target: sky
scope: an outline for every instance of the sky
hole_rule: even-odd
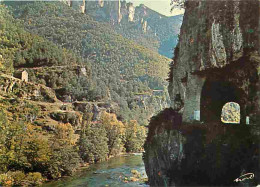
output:
[[[170,10],[171,10],[171,4],[170,6],[171,0],[128,0],[128,2],[133,2],[134,6],[139,6],[137,5],[143,4],[152,9],[166,16],[172,16],[182,14],[184,13],[184,10],[174,9],[172,13]]]
[[[184,13],[184,10],[175,9],[172,13],[171,10],[171,4],[170,6],[171,0],[126,0],[127,2],[131,2],[135,5],[133,6],[139,6],[137,5],[143,4],[152,9],[166,16],[172,16],[182,14]],[[1,3],[2,0],[0,0]]]

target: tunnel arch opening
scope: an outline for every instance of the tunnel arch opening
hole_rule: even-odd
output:
[[[243,107],[245,103],[243,101],[243,96],[242,91],[233,84],[229,82],[222,80],[212,80],[208,79],[210,80],[206,80],[202,89],[201,98],[201,104],[200,108],[201,110],[201,121],[206,122],[223,122],[221,119],[223,107],[226,104],[231,102],[236,103],[240,106],[240,119],[242,118],[243,114]]]
[[[240,110],[240,105],[237,103],[233,102],[229,102],[225,104],[222,109],[221,118],[222,123],[229,124],[240,124],[241,117]]]

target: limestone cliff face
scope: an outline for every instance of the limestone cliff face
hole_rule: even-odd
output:
[[[255,186],[260,183],[259,170],[259,134],[260,130],[259,126],[252,127],[244,125],[238,126],[234,125],[224,126],[218,123],[192,124],[194,125],[182,123],[180,114],[172,109],[166,109],[159,114],[151,119],[148,136],[145,145],[144,162],[150,186]],[[251,172],[255,174],[253,180],[247,180],[240,182],[234,182],[235,179],[244,174]]]
[[[185,13],[180,35],[179,42],[175,51],[175,57],[171,69],[170,83],[169,90],[171,97],[173,108],[180,111],[183,115],[184,121],[192,121],[194,111],[199,111],[203,114],[203,105],[202,100],[203,90],[209,83],[218,82],[225,82],[227,85],[218,85],[224,89],[229,84],[233,86],[234,96],[229,96],[229,98],[223,99],[223,102],[235,101],[242,105],[242,109],[243,117],[247,116],[256,117],[252,115],[259,110],[259,105],[255,103],[248,104],[250,99],[257,100],[257,93],[249,87],[258,87],[258,78],[257,71],[259,60],[259,54],[257,53],[259,45],[258,39],[259,23],[259,5],[258,1],[253,0],[251,1],[226,1],[216,2],[204,1],[200,2],[190,1],[186,3],[187,8]],[[250,75],[241,78],[241,74],[246,74],[246,70]],[[239,83],[235,81],[244,79]],[[230,69],[233,74],[228,73]],[[240,96],[236,95],[241,91]],[[248,108],[256,108],[252,110]]]
[[[143,21],[143,18],[141,21],[142,26],[142,30],[145,34],[147,31],[147,21]]]
[[[116,24],[120,23],[123,15],[121,13],[121,2],[120,0],[114,1],[108,1],[100,0],[96,1],[76,0],[63,0],[64,2],[78,11],[82,13],[86,13],[90,12],[102,17],[109,19],[109,20],[112,24]]]
[[[101,8],[104,6],[104,0],[98,0],[98,3]]]
[[[126,3],[119,0],[113,1],[109,1],[100,0],[96,1],[86,1],[85,10],[86,13],[91,15],[97,19],[98,20],[105,20],[109,22],[114,25],[115,24],[119,24],[121,21],[123,17],[124,9],[121,7],[125,7],[125,9],[127,9],[125,6]]]
[[[150,186],[255,186],[260,183],[260,153],[259,149],[260,141],[260,89],[259,72],[260,66],[259,43],[259,2],[254,0],[250,1],[192,1],[187,0],[186,5],[186,10],[183,21],[179,42],[175,50],[175,57],[171,66],[169,92],[172,102],[171,108],[163,111],[151,119],[148,135],[145,145],[144,162]],[[224,105],[230,102],[234,102],[240,105],[240,125],[222,124],[221,119],[221,112]],[[240,176],[250,172],[254,173],[254,178],[237,182],[233,181]],[[250,125],[246,125],[246,119],[250,119]]]
[[[110,23],[118,34],[122,35],[127,38],[133,40],[138,44],[142,45],[150,49],[155,50],[159,52],[159,54],[163,55],[171,59],[173,55],[173,49],[177,43],[177,36],[179,33],[183,15],[174,16],[170,17],[165,16],[149,8],[142,4],[135,7],[133,3],[119,0],[107,1],[109,0],[98,0],[94,1],[88,0],[59,0],[72,7],[79,12],[88,14],[97,21]]]
[[[128,20],[129,22],[133,22],[134,20],[135,10],[135,6],[134,8],[133,3],[128,3],[127,8]]]
[[[85,13],[85,0],[78,0],[74,1],[70,1],[70,6],[82,13]]]

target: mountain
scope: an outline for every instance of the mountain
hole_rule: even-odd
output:
[[[133,6],[133,3],[119,0],[115,1],[86,1],[72,1],[68,4],[78,11],[89,15],[98,21],[106,22],[110,23],[115,31],[120,34],[129,39],[133,40],[137,43],[159,52],[160,54],[165,56],[169,58],[173,58],[173,50],[177,44],[178,36],[180,29],[182,21],[183,15],[174,16],[170,17],[165,16],[157,12],[142,4],[136,7]]]
[[[56,179],[73,173],[80,166],[91,163],[102,161],[125,152],[143,152],[143,144],[147,131],[145,126],[152,115],[168,105],[169,99],[166,80],[168,72],[170,59],[158,54],[157,51],[136,43],[133,39],[128,39],[114,29],[113,25],[93,19],[90,15],[84,14],[61,2],[12,2],[8,1],[0,3],[0,137],[0,186],[34,186],[39,185],[48,179]]]
[[[4,15],[2,12],[1,27],[1,44],[0,51],[2,64],[1,71],[10,75],[14,75],[19,77],[22,71],[26,70],[29,75],[30,81],[43,84],[54,89],[60,88],[69,89],[67,88],[76,89],[72,82],[77,80],[78,74],[77,72],[79,68],[85,69],[85,74],[81,78],[86,80],[87,85],[87,80],[91,80],[90,69],[91,67],[86,63],[84,63],[82,58],[72,51],[56,45],[52,42],[45,39],[39,36],[30,34],[23,29],[23,24],[17,20],[15,20],[10,14]],[[63,94],[56,95],[59,97],[65,96]],[[66,68],[66,72],[60,70]]]
[[[143,150],[143,144],[146,134],[146,128],[149,118],[167,105],[169,101],[166,78],[168,73],[170,59],[117,33],[111,24],[97,21],[89,15],[84,14],[61,2],[13,2],[7,1],[0,4],[0,137],[0,186],[32,186],[39,185],[47,179],[56,179],[65,175],[71,175],[81,164],[98,162],[125,152],[138,152]]]
[[[129,19],[122,19],[120,24],[114,26],[116,31],[126,37],[132,39],[136,42],[141,44],[147,46],[147,47],[152,46],[151,41],[155,40],[157,44],[156,51],[160,54],[165,56],[169,58],[173,58],[173,50],[177,44],[179,31],[181,26],[182,20],[183,15],[174,16],[170,17],[165,16],[151,9],[144,5],[140,5],[135,8],[135,14],[133,15],[133,19],[132,23]],[[141,36],[147,40],[147,42],[138,42],[142,41]]]
[[[70,175],[83,165],[101,161],[124,152],[134,152],[141,151],[147,128],[139,125],[134,119],[127,122],[119,121],[115,113],[119,110],[118,104],[111,101],[104,102],[76,101],[69,99],[61,101],[67,93],[56,91],[62,89],[75,91],[70,93],[71,97],[75,97],[79,94],[89,96],[88,90],[84,89],[84,94],[78,93],[86,83],[92,84],[91,68],[79,55],[52,42],[40,36],[27,32],[24,28],[23,22],[14,18],[6,6],[0,4],[0,121],[0,186],[39,186],[48,179],[57,179],[66,175]],[[72,84],[74,82],[79,84]]]
[[[166,80],[168,69],[170,59],[163,57],[156,52],[135,43],[134,41],[126,39],[121,35],[117,34],[109,24],[95,21],[88,15],[80,13],[63,3],[59,2],[4,2],[12,11],[15,17],[23,21],[26,30],[31,33],[39,35],[63,47],[73,51],[79,55],[87,62],[91,64],[91,68],[92,80],[90,85],[80,86],[85,82],[81,80],[70,83],[77,87],[76,92],[82,92],[83,95],[77,94],[73,99],[81,100],[85,98],[87,100],[112,100],[120,105],[119,117],[124,120],[136,119],[140,124],[147,124],[150,116],[166,105],[169,98],[166,90],[167,84]],[[76,90],[72,89],[65,90],[57,88],[56,92],[67,92],[63,94],[69,96]],[[91,86],[91,90],[87,95],[83,93]],[[153,90],[160,90],[155,95]]]

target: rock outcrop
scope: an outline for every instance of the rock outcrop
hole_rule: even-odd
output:
[[[91,113],[93,114],[92,119],[92,121],[96,121],[99,120],[102,112],[115,113],[116,113],[119,111],[119,107],[117,103],[111,102],[105,103],[107,102],[93,102],[75,101],[77,102],[73,102],[74,109],[83,113],[87,113],[85,112]]]
[[[177,36],[179,33],[180,27],[182,20],[182,15],[175,16],[169,17],[163,15],[153,10],[142,4],[135,7],[133,3],[119,0],[113,1],[100,0],[96,1],[76,0],[77,1],[65,0],[61,0],[66,4],[72,7],[78,11],[89,15],[97,21],[110,23],[118,34],[120,34],[129,39],[133,40],[137,43],[143,45],[148,48],[155,50],[157,50],[160,54],[170,58],[172,58],[173,54],[173,49],[177,43]]]
[[[144,20],[141,21],[142,26],[142,30],[145,34],[147,31],[147,21],[142,21]]]
[[[128,3],[127,6],[127,10],[128,20],[129,22],[133,22],[134,20],[135,10],[135,6],[134,8],[133,3]]]
[[[109,20],[112,24],[116,24],[120,23],[123,15],[121,13],[121,2],[120,0],[114,1],[108,1],[100,0],[96,1],[76,0],[63,0],[65,4],[66,4],[72,7],[76,10],[82,13],[93,13],[98,16],[100,16]],[[133,9],[128,9],[131,11],[131,15],[132,13]],[[130,17],[133,16],[132,14]]]
[[[200,2],[187,0],[186,9],[178,45],[175,50],[175,57],[171,66],[169,92],[172,103],[170,109],[166,109],[151,119],[148,136],[145,145],[144,162],[150,186],[255,186],[260,183],[260,153],[259,149],[260,141],[260,104],[259,69],[260,65],[259,44],[259,2],[255,0],[249,1],[228,1],[214,2],[209,0]],[[240,124],[224,124],[221,120],[222,107],[229,102],[236,104],[236,114],[240,110]],[[249,178],[238,178],[247,173],[255,174]]]
[[[173,108],[183,113],[183,120],[190,123],[194,118],[194,111],[200,111],[202,121],[206,121],[211,119],[216,120],[215,116],[220,116],[222,107],[225,103],[233,101],[239,103],[241,108],[242,122],[248,115],[252,120],[256,124],[260,106],[258,102],[258,91],[259,80],[258,69],[260,61],[258,50],[259,43],[258,39],[259,5],[258,1],[253,0],[251,1],[230,1],[212,2],[206,1],[200,2],[188,1],[180,36],[179,42],[175,51],[175,57],[171,69],[170,83],[169,90]],[[207,110],[211,115],[203,116]]]
[[[12,94],[18,97],[25,99],[36,101],[41,101],[56,102],[57,100],[55,93],[52,89],[43,85],[39,84],[35,84],[28,82],[23,81],[14,77],[4,74],[0,74],[0,91],[1,95],[8,95]]]
[[[217,122],[207,123],[203,125],[199,124],[188,124],[182,123],[181,115],[172,109],[167,109],[151,119],[148,136],[145,145],[144,161],[147,175],[151,186],[235,186],[239,185],[246,186],[255,186],[260,183],[259,152],[259,135],[260,130],[259,126],[252,127],[245,125],[223,125]],[[254,173],[254,177],[240,182],[233,181],[246,173]]]
[[[76,1],[71,1],[68,3],[67,1],[67,5],[68,4],[75,9],[82,13],[85,13],[85,10],[86,6],[85,8],[86,3],[85,0],[74,0]]]

